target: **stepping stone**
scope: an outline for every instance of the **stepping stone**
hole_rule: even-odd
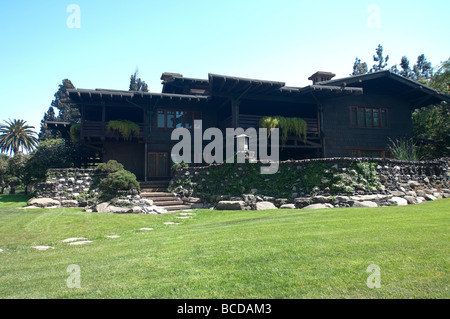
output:
[[[155,230],[152,228],[140,228],[140,230]]]
[[[188,219],[192,217],[188,216],[175,216],[175,218],[180,219]]]
[[[3,252],[5,250],[1,249],[0,248],[0,252]]]
[[[119,235],[109,235],[105,236],[105,237],[113,239],[117,238],[121,238],[120,237]]]
[[[40,251],[44,251],[50,249],[54,249],[54,247],[50,246],[32,246],[32,248],[33,248]]]
[[[63,243],[67,243],[79,241],[84,240],[86,240],[86,238],[82,237],[75,237],[73,238],[68,238],[64,240],[62,240]]]
[[[191,216],[195,214],[191,213],[179,213],[179,215],[184,216]]]
[[[84,241],[82,241],[70,242],[69,245],[81,245],[89,243],[93,242],[92,241],[86,240]]]
[[[168,225],[177,225],[180,223],[170,222],[166,222],[163,224]]]

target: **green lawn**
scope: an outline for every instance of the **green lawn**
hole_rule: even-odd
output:
[[[193,218],[186,220],[174,218],[178,213],[159,215],[124,215],[81,212],[81,209],[15,209],[25,204],[26,196],[0,195],[0,276],[0,298],[449,298],[449,225],[450,199],[440,200],[415,206],[362,209],[242,211],[233,212],[197,210]],[[366,281],[370,274],[366,270],[371,263],[380,267],[381,288],[368,289]],[[66,270],[73,263],[80,267],[81,288],[69,288],[66,281],[72,274]],[[81,246],[72,246],[60,241],[70,237],[85,237],[94,242]],[[49,245],[55,248],[45,251],[34,250],[33,245]],[[180,222],[180,225],[164,225],[167,221]],[[141,227],[152,227],[154,231],[141,231]],[[109,239],[104,235],[121,235],[116,239]]]

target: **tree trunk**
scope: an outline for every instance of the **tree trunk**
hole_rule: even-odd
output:
[[[10,190],[9,194],[15,194],[15,187],[10,187]]]

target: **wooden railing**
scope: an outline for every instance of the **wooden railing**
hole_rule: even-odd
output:
[[[106,127],[108,122],[94,121],[83,121],[81,129],[81,138],[119,138],[118,133],[108,133]],[[141,139],[143,138],[146,127],[143,123],[138,123],[140,130],[138,135],[132,137],[136,138]]]

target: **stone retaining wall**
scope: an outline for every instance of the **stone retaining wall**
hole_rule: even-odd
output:
[[[69,169],[52,169],[48,170],[48,174],[47,181],[43,183],[39,183],[37,186],[36,198],[52,198],[60,201],[65,200],[75,200],[82,201],[97,194],[95,190],[91,190],[91,185],[92,181],[95,176],[95,170],[91,169],[78,169],[73,168]]]
[[[331,207],[342,207],[367,205],[378,206],[413,204],[438,198],[450,197],[450,160],[447,158],[431,161],[410,162],[387,159],[330,158],[280,162],[279,173],[271,175],[260,175],[259,170],[262,163],[248,164],[232,164],[182,168],[175,172],[170,187],[172,191],[185,198],[196,197],[206,206],[222,208],[226,206],[243,209],[258,209],[256,203],[269,202],[280,208],[303,208],[313,204],[331,205]],[[220,169],[225,173],[220,175]]]

